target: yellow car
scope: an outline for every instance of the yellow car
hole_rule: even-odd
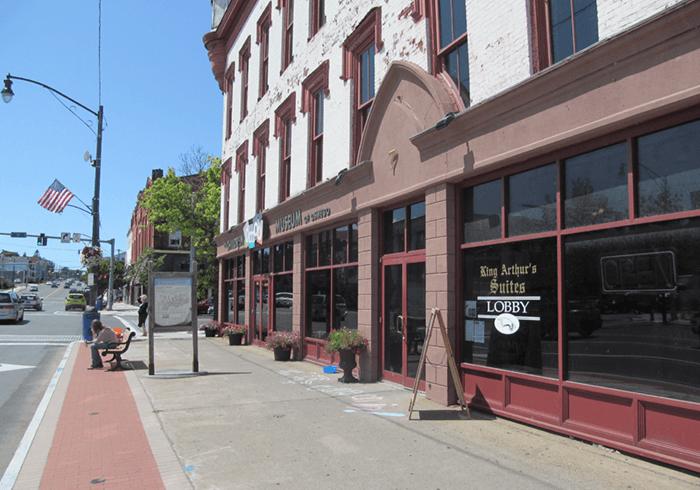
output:
[[[79,293],[70,293],[67,297],[65,303],[65,310],[68,311],[69,309],[76,308],[85,311],[86,307],[86,300],[84,295]]]

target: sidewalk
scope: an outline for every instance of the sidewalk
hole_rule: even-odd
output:
[[[699,489],[700,477],[473,410],[471,421],[459,410],[434,404],[419,394],[412,421],[408,421],[408,405],[413,393],[390,383],[344,385],[335,381],[343,374],[324,374],[321,367],[305,362],[274,362],[272,353],[257,347],[227,345],[226,339],[199,338],[199,375],[192,373],[192,339],[186,333],[156,334],[155,345],[155,376],[148,376],[148,341],[135,337],[128,354],[135,370],[124,372],[87,371],[90,350],[76,343],[14,488],[17,489],[56,488],[231,489],[306,488],[429,489],[495,488],[542,489]],[[121,319],[136,323],[129,309],[104,313],[103,322],[116,327]]]

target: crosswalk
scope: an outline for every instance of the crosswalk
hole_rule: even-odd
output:
[[[28,343],[44,343],[48,342],[53,343],[67,343],[84,340],[81,335],[24,335],[0,334],[0,342],[8,342],[13,343],[17,342]]]

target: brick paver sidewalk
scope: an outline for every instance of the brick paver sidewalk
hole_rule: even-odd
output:
[[[165,489],[145,432],[130,388],[124,372],[105,372],[110,364],[105,364],[105,370],[87,370],[90,363],[90,349],[81,345],[79,350],[39,489],[93,489],[97,488],[128,489]]]

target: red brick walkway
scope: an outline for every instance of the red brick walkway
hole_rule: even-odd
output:
[[[62,410],[39,489],[165,489],[124,372],[105,372],[109,365],[105,363],[105,370],[87,370],[90,363],[90,349],[80,345]]]

